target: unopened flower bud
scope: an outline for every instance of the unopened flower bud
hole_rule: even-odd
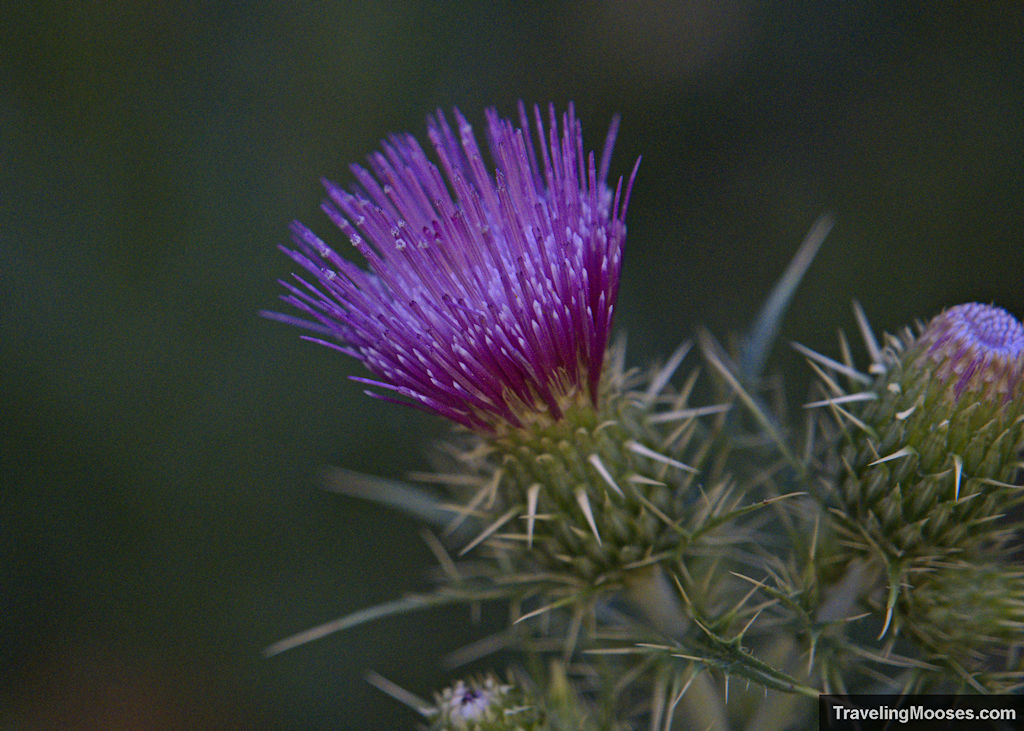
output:
[[[950,308],[933,319],[916,339],[907,332],[882,352],[874,368],[882,372],[867,394],[874,397],[860,409],[850,408],[842,459],[845,472],[838,484],[846,522],[891,557],[914,555],[932,557],[962,550],[992,538],[999,529],[997,518],[1018,501],[1019,490],[1012,486],[1020,466],[1020,453],[1024,443],[1024,327],[1006,311],[990,305],[966,304]]]
[[[514,682],[502,683],[494,676],[489,674],[482,677],[459,680],[435,695],[435,706],[426,712],[431,721],[431,731],[540,731],[548,728],[543,700],[531,698],[531,693]]]

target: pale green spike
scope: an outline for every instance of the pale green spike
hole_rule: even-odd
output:
[[[463,506],[459,506],[455,511],[459,514],[445,526],[444,535],[452,535],[467,517],[473,514],[486,498],[489,505],[493,503],[499,481],[504,471],[499,468],[495,472],[491,479],[482,485],[470,501]]]
[[[850,368],[854,368],[854,362],[849,343],[844,331],[840,329],[838,333],[838,337],[840,352],[842,359],[841,361]]]
[[[418,696],[377,673],[370,670],[365,677],[366,681],[390,697],[424,716],[428,715],[433,708],[431,704]]]
[[[873,466],[904,457],[915,455],[917,452],[912,447],[906,446],[891,454],[869,463],[868,466]]]
[[[513,621],[513,625],[517,624],[559,608],[573,604],[577,601],[576,595],[569,595],[551,603],[529,612],[519,617]]]
[[[752,592],[759,590],[768,589],[768,584],[763,580],[758,580],[740,573],[736,571],[730,570],[729,573],[734,576],[753,585]]]
[[[692,603],[688,595],[679,578],[677,574],[671,574],[672,578],[681,597],[685,605],[692,606]]]
[[[677,468],[684,471],[698,474],[698,470],[684,463],[657,452],[633,440],[629,440],[623,445],[628,449],[637,454],[648,458]]]
[[[568,630],[565,635],[562,659],[563,663],[568,664],[571,659],[577,644],[585,613],[578,605],[573,610]]]
[[[803,408],[808,409],[860,401],[876,400],[879,396],[875,393],[870,391],[865,391],[807,403],[803,405]]]
[[[666,721],[665,731],[671,731],[671,721],[674,716],[676,707],[694,682],[697,676],[700,671],[698,666],[693,666],[690,672],[690,676],[673,697],[668,710],[669,712]]]
[[[706,406],[669,411],[656,414],[648,418],[648,423],[661,423],[673,421],[680,421],[702,416],[716,414],[726,412],[732,408],[732,404],[718,404]]]
[[[672,410],[676,410],[683,409],[688,403],[700,374],[700,367],[694,367],[680,389],[672,403]]]
[[[667,678],[662,674],[657,674],[653,681],[651,689],[651,699],[649,705],[651,713],[649,728],[655,731],[670,731],[672,710],[668,705],[668,685]],[[675,682],[679,678],[674,678]]]
[[[805,423],[802,456],[801,460],[805,463],[811,463],[817,443],[819,425],[818,421],[809,410],[805,416]]]
[[[812,360],[807,361],[809,366],[815,373],[826,390],[841,397],[847,393],[824,369]]]
[[[461,577],[455,564],[448,552],[438,538],[431,532],[425,529],[421,529],[420,535],[437,560],[442,569],[448,578],[455,582],[459,582]]]
[[[1007,488],[1018,490],[1024,486],[1015,484],[998,481],[990,478],[975,478],[978,482],[996,487]]]
[[[959,501],[959,497],[961,485],[963,462],[962,458],[959,455],[951,454],[954,464],[955,484],[954,501]]]
[[[443,502],[437,497],[422,489],[401,481],[374,476],[342,468],[333,467],[324,471],[324,489],[333,492],[363,499],[394,508],[418,518],[431,525],[442,528],[450,519],[450,512],[443,507]]]
[[[506,523],[514,517],[519,510],[518,505],[508,510],[493,522],[468,544],[459,551],[459,556],[463,556],[490,536]]]
[[[923,400],[923,396],[922,399],[920,399],[908,408],[902,411],[897,411],[894,415],[897,420],[903,421],[910,417],[917,409]]]
[[[885,610],[885,617],[883,626],[878,636],[879,640],[886,635],[893,619],[895,607],[899,596],[900,586],[899,587],[900,575],[899,569],[891,564],[887,565],[888,583],[889,584]]]
[[[425,483],[438,484],[449,486],[472,487],[478,488],[484,484],[484,480],[480,476],[456,473],[418,472],[408,472],[408,478],[417,482]]]
[[[833,359],[823,355],[799,343],[793,342],[792,347],[808,358],[817,362],[836,372],[867,385],[872,383],[871,377],[858,371],[853,368]]]
[[[787,462],[802,475],[807,467],[793,455],[786,440],[779,431],[774,421],[758,402],[742,385],[716,353],[715,343],[708,335],[702,339],[702,349],[707,360],[723,378],[770,438]]]
[[[755,320],[740,349],[739,367],[741,376],[746,383],[760,376],[781,324],[782,319],[794,293],[825,239],[835,224],[831,215],[825,213],[815,221],[782,276],[773,289]]]
[[[489,509],[493,506],[498,494],[498,487],[504,474],[504,469],[500,468],[494,471],[494,473],[492,477],[486,485],[487,495],[488,499],[485,508]]]
[[[879,346],[862,307],[858,301],[853,300],[853,309],[858,328],[860,332],[866,348],[873,364],[882,364],[881,350]]]
[[[860,419],[856,417],[849,411],[833,403],[832,408],[833,412],[847,420],[865,433],[874,438],[876,435],[875,431]]]
[[[514,642],[508,630],[506,629],[463,646],[445,655],[441,663],[448,669],[456,669],[477,661],[501,651],[509,648]]]
[[[637,484],[641,484],[655,486],[665,486],[666,482],[656,480],[637,474],[630,474],[626,479],[630,482]]]
[[[542,487],[540,483],[534,483],[528,488],[527,495],[527,523],[528,547],[532,547],[534,527],[537,514],[536,510],[540,491]]]
[[[466,601],[466,597],[454,594],[448,595],[413,595],[356,611],[331,621],[306,630],[274,643],[265,648],[262,654],[266,657],[274,656],[299,646],[322,638],[330,634],[357,626],[380,618],[411,611],[443,606],[448,604]]]
[[[758,609],[744,626],[739,630],[738,637],[742,639],[746,634],[754,623],[768,606],[772,606],[775,602],[771,602]],[[741,602],[741,604],[747,600],[756,590],[755,588],[745,596]]]
[[[625,496],[622,490],[611,475],[597,454],[593,453],[588,457],[588,461],[595,469],[601,477],[619,496],[624,498]]]
[[[692,341],[686,341],[676,350],[665,364],[652,379],[644,395],[643,399],[644,403],[651,403],[667,384],[685,357],[692,348]]]
[[[590,502],[585,489],[580,488],[575,491],[575,498],[577,503],[581,509],[590,528],[599,545],[601,545],[602,541],[595,520]]]
[[[642,494],[636,493],[636,499],[670,529],[681,534],[685,534],[677,522],[671,519],[661,510]]]

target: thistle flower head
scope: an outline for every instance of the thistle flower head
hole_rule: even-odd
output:
[[[934,367],[933,377],[949,386],[955,399],[960,399],[967,393],[978,393],[979,397],[1004,402],[1010,400],[1020,385],[1021,374],[1024,369],[1024,326],[1006,311],[998,307],[975,303],[969,303],[950,308],[934,318],[921,335],[920,342],[925,348],[925,357]]]
[[[289,293],[282,298],[305,316],[268,315],[316,332],[308,338],[361,360],[380,380],[354,379],[395,394],[385,398],[432,411],[471,428],[489,432],[502,422],[518,427],[540,413],[558,421],[567,405],[587,400],[595,404],[616,297],[625,233],[624,218],[633,178],[611,190],[605,183],[617,125],[613,121],[600,160],[584,153],[580,125],[571,105],[560,121],[551,106],[546,125],[539,110],[534,108],[533,141],[525,107],[519,105],[519,127],[488,110],[487,138],[496,170],[489,172],[470,126],[456,109],[454,129],[441,111],[428,122],[428,135],[440,165],[432,163],[412,135],[393,135],[369,159],[369,168],[351,167],[357,182],[349,192],[325,180],[328,197],[321,208],[367,261],[369,272],[347,261],[301,223],[292,224],[294,249],[283,249],[307,274],[283,283]]]

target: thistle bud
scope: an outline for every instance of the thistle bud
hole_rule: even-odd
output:
[[[980,565],[953,564],[924,575],[907,596],[901,607],[902,623],[939,657],[949,657],[963,664],[976,663],[984,657],[1001,651],[1009,645],[1019,641],[1024,630],[1024,572],[1013,566],[987,563]]]
[[[576,691],[561,663],[552,662],[543,678],[531,680],[511,673],[507,683],[501,683],[493,674],[459,681],[435,695],[435,706],[424,711],[431,722],[431,731],[587,731],[598,728],[610,728],[606,720],[602,723],[597,712]],[[539,685],[535,680],[543,680]]]
[[[492,674],[483,677],[459,681],[435,695],[435,706],[427,712],[432,721],[431,730],[436,731],[526,731],[542,728],[543,714],[537,707],[529,704],[522,690],[513,684],[502,684]]]
[[[1019,490],[1012,485],[1020,466],[1020,453],[1024,443],[1024,387],[1024,326],[999,307],[974,303],[952,307],[934,318],[915,339],[908,331],[878,354],[873,370],[881,373],[866,396],[865,407],[842,413],[853,417],[845,427],[847,438],[842,454],[845,474],[838,484],[845,522],[890,557],[919,556],[934,558],[973,547],[996,537],[1000,528],[997,519],[1018,501]]]

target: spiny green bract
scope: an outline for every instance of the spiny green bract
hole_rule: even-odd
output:
[[[975,665],[974,661],[984,655],[1001,652],[1024,637],[1024,571],[1015,566],[995,563],[978,564],[958,562],[944,566],[916,578],[913,590],[907,593],[903,613],[906,618],[904,625],[937,654],[950,656],[967,665]]]
[[[717,433],[715,423],[702,422],[702,418],[726,411],[726,404],[692,409],[688,402],[696,377],[695,372],[679,392],[666,384],[685,353],[682,349],[666,366],[642,379],[614,364],[607,371],[598,408],[582,401],[565,409],[562,419],[531,423],[528,428],[505,428],[493,436],[477,438],[459,457],[460,464],[479,474],[479,491],[467,501],[465,511],[485,516],[483,536],[489,549],[500,551],[520,569],[560,574],[591,587],[622,580],[630,572],[677,556],[736,505],[725,498],[731,486],[726,478],[701,471]]]

